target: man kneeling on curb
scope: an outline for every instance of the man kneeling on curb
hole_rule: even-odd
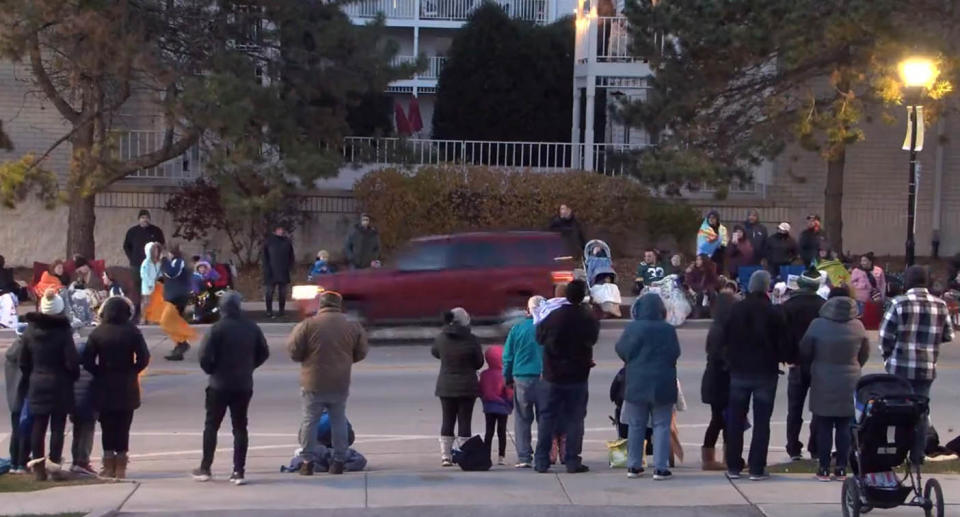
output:
[[[245,465],[248,446],[247,415],[253,392],[253,371],[264,363],[269,358],[269,349],[265,338],[258,325],[241,312],[241,296],[235,292],[229,292],[220,300],[221,319],[209,329],[202,342],[199,354],[201,367],[210,377],[206,395],[206,414],[203,438],[203,454],[200,467],[193,471],[193,478],[198,481],[207,481],[211,479],[211,468],[217,443],[217,434],[228,407],[230,411],[234,440],[234,469],[229,481],[237,486],[246,484]]]
[[[288,343],[288,349],[292,360],[301,364],[301,387],[303,410],[303,419],[300,431],[301,456],[303,460],[300,475],[312,475],[321,447],[318,441],[317,426],[324,412],[328,413],[331,426],[333,457],[329,469],[329,474],[342,474],[348,450],[348,426],[345,412],[351,377],[352,365],[363,360],[368,352],[367,334],[359,323],[348,320],[342,312],[342,296],[333,292],[325,292],[320,297],[318,314],[299,323],[293,330]]]

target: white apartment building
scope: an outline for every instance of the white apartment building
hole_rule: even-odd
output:
[[[549,24],[567,15],[573,14],[576,0],[363,0],[343,6],[344,10],[357,25],[372,22],[380,12],[385,18],[387,37],[397,43],[400,49],[395,59],[396,64],[416,62],[418,56],[424,56],[427,61],[426,69],[412,77],[392,82],[388,90],[409,116],[410,99],[417,96],[423,125],[422,129],[412,136],[422,138],[431,138],[431,126],[438,80],[457,30],[464,26],[472,13],[486,1],[496,1],[509,16],[538,24]]]

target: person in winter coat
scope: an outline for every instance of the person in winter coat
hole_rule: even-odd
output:
[[[685,284],[695,298],[694,307],[695,313],[702,317],[708,316],[709,310],[709,304],[714,298],[719,287],[719,282],[715,263],[706,255],[701,254],[696,257],[695,262],[688,267],[685,277]]]
[[[209,376],[209,384],[206,390],[206,413],[203,437],[203,454],[200,466],[193,473],[194,480],[205,481],[211,479],[211,470],[217,443],[217,434],[228,408],[230,412],[234,439],[233,470],[229,481],[238,486],[246,483],[245,468],[248,445],[247,414],[253,391],[253,371],[268,360],[269,350],[266,339],[257,324],[243,314],[241,307],[242,298],[239,293],[229,292],[220,299],[221,319],[207,331],[200,348],[200,366]]]
[[[578,258],[583,255],[583,251],[586,245],[586,240],[582,228],[573,211],[567,204],[561,204],[559,208],[559,215],[552,219],[548,229],[552,232],[559,233],[566,243],[569,251],[574,258]]]
[[[308,273],[307,280],[309,282],[315,281],[319,276],[334,273],[334,268],[331,266],[329,253],[325,250],[321,250],[317,253],[315,262]]]
[[[492,449],[492,441],[495,430],[498,438],[498,465],[505,465],[506,441],[506,428],[509,415],[513,408],[513,390],[507,386],[503,376],[503,346],[491,346],[484,352],[488,368],[481,373],[479,382],[481,399],[486,422],[485,441],[486,446]]]
[[[872,303],[882,306],[886,293],[886,278],[883,269],[874,264],[874,253],[870,252],[861,256],[857,267],[852,270],[850,284],[853,289],[853,295],[857,302],[861,314],[863,314],[865,305]]]
[[[725,272],[728,278],[734,279],[739,278],[739,271],[740,267],[753,265],[754,261],[754,249],[750,240],[745,237],[745,231],[742,226],[738,225],[734,228],[730,243],[725,250]]]
[[[542,473],[548,472],[550,467],[550,452],[553,439],[561,429],[566,429],[565,454],[565,465],[568,473],[579,473],[588,472],[589,468],[582,464],[581,454],[588,397],[588,383],[590,371],[594,367],[593,348],[598,340],[600,325],[588,306],[582,305],[588,289],[585,281],[575,280],[567,285],[565,294],[567,303],[554,310],[536,326],[536,338],[543,346],[543,360],[544,368],[541,384],[541,402],[538,432],[538,442],[535,455],[535,469]]]
[[[338,293],[328,291],[320,295],[318,314],[299,323],[293,330],[288,342],[288,351],[292,360],[301,364],[300,381],[303,404],[303,418],[300,430],[301,456],[303,460],[300,475],[312,475],[321,452],[316,431],[318,424],[325,411],[330,419],[333,447],[333,456],[327,472],[338,475],[343,473],[348,451],[348,426],[346,411],[353,364],[362,361],[368,353],[368,344],[366,332],[358,322],[348,320],[342,311],[343,299]]]
[[[542,348],[536,339],[536,331],[532,315],[545,300],[542,296],[533,296],[528,301],[528,317],[515,325],[508,334],[503,351],[503,376],[506,384],[514,389],[514,403],[516,408],[515,439],[518,461],[515,468],[532,468],[533,455],[531,429],[537,415],[539,382],[542,371]]]
[[[790,265],[797,259],[798,253],[797,243],[790,234],[791,228],[789,223],[783,222],[778,226],[778,230],[776,234],[767,239],[765,246],[768,271],[775,277],[779,276],[781,267]]]
[[[381,251],[380,239],[378,230],[372,226],[371,217],[367,214],[362,214],[360,223],[356,225],[349,235],[345,245],[345,255],[351,268],[356,269],[365,269],[373,266],[375,262],[379,261]]]
[[[151,323],[159,323],[165,303],[163,291],[162,266],[162,245],[154,241],[145,245],[145,258],[139,267],[139,285],[136,286],[145,301],[142,312],[144,322]]]
[[[79,358],[74,342],[70,322],[64,314],[65,304],[61,297],[48,289],[40,303],[40,312],[26,314],[28,325],[22,336],[23,344],[19,358],[20,368],[29,385],[27,397],[29,411],[33,417],[31,436],[32,459],[28,464],[38,481],[46,480],[48,465],[57,475],[61,471],[66,415],[73,409],[74,401],[73,386],[79,375]],[[48,426],[50,427],[50,444],[49,459],[45,457],[44,442]]]
[[[160,228],[151,224],[151,218],[149,210],[140,210],[138,217],[138,224],[128,229],[123,244],[123,250],[128,259],[133,276],[133,282],[138,287],[141,283],[140,268],[147,256],[146,247],[148,243],[166,244],[163,232]],[[134,296],[133,301],[135,308],[135,322],[139,322],[141,310],[141,294],[136,290],[132,293]]]
[[[48,290],[52,289],[59,294],[61,290],[70,284],[70,279],[64,273],[63,261],[58,259],[51,264],[47,271],[42,272],[40,279],[34,288],[35,294],[38,299],[43,297]]]
[[[455,440],[454,430],[455,424],[460,442],[464,442],[471,437],[471,424],[473,409],[480,390],[477,373],[484,365],[484,356],[480,343],[470,330],[470,316],[464,309],[457,307],[446,313],[444,317],[444,327],[431,348],[431,354],[442,362],[436,385],[435,395],[440,399],[442,412],[441,438],[441,462],[443,466],[452,466],[452,450]]]
[[[820,275],[818,271],[810,269],[798,279],[798,290],[794,291],[789,299],[781,306],[787,328],[787,355],[783,358],[790,366],[788,376],[788,401],[786,437],[787,441],[786,449],[789,456],[794,460],[802,459],[803,445],[799,438],[803,423],[803,410],[811,382],[810,363],[802,358],[799,353],[799,344],[811,323],[819,316],[825,300],[816,292],[820,286]],[[816,425],[811,419],[808,452],[812,455],[816,454]]]
[[[279,225],[274,228],[274,232],[266,238],[263,247],[262,258],[263,282],[267,317],[274,318],[273,307],[273,294],[276,289],[278,300],[279,310],[278,317],[284,317],[287,293],[291,277],[291,271],[295,265],[295,255],[292,242],[287,235],[284,227]]]
[[[704,470],[722,470],[726,467],[716,459],[716,443],[722,432],[725,445],[727,441],[727,430],[725,414],[729,402],[730,376],[723,353],[724,338],[723,331],[732,309],[737,300],[733,294],[720,292],[712,305],[711,312],[713,317],[706,341],[706,366],[701,383],[701,394],[702,402],[709,405],[711,410],[711,419],[705,432],[702,450],[702,466]]]
[[[771,279],[769,272],[758,270],[751,276],[746,297],[734,306],[724,328],[723,353],[726,358],[731,377],[729,406],[732,415],[742,415],[746,413],[752,399],[754,427],[748,462],[751,480],[763,480],[768,478],[766,466],[770,434],[770,420],[773,412],[780,364],[785,354],[785,338],[787,330],[783,316],[771,303],[768,297]],[[726,454],[727,474],[732,480],[740,477],[745,421],[735,417],[730,423],[727,433],[728,438]]]
[[[819,466],[817,478],[822,481],[831,481],[829,471],[834,431],[836,435],[836,465],[833,476],[842,481],[846,476],[846,466],[850,451],[852,423],[855,412],[854,393],[861,374],[861,368],[868,361],[870,345],[864,326],[857,318],[858,310],[854,300],[846,296],[833,297],[824,304],[820,311],[820,317],[813,321],[800,342],[800,354],[803,360],[810,363],[811,380],[810,408],[816,419]]]
[[[639,477],[643,471],[642,464],[648,417],[652,416],[654,455],[654,480],[670,479],[672,475],[668,468],[670,453],[670,430],[673,408],[678,399],[677,376],[676,365],[681,353],[675,328],[665,321],[666,309],[659,295],[650,293],[638,298],[630,311],[634,321],[626,328],[616,345],[616,353],[625,364],[626,372],[625,402],[620,420],[628,425],[628,477]]]
[[[721,224],[719,218],[719,213],[715,210],[711,210],[705,218],[697,234],[697,255],[705,255],[717,264],[723,264],[725,248],[728,244],[729,238],[726,227]]]
[[[70,420],[73,428],[71,449],[72,459],[71,472],[91,476],[97,476],[97,472],[93,468],[90,462],[90,457],[93,449],[97,418],[97,411],[95,406],[93,388],[93,375],[88,371],[81,369],[78,379],[74,385],[74,408],[70,415]],[[85,342],[77,342],[78,353],[82,359],[86,345]]]
[[[29,432],[25,433],[21,421],[21,414],[24,409],[28,388],[28,379],[21,370],[19,360],[23,346],[22,329],[17,329],[18,336],[8,348],[5,354],[4,376],[6,388],[6,396],[11,419],[10,454],[11,474],[25,474],[30,452]]]
[[[819,215],[812,214],[807,216],[807,228],[801,234],[799,240],[799,251],[802,262],[805,267],[815,266],[815,262],[817,258],[820,248],[826,244],[826,236],[822,229]]]
[[[171,361],[182,361],[185,353],[190,347],[189,341],[196,338],[196,333],[189,325],[184,318],[185,309],[189,301],[193,279],[193,275],[185,260],[178,244],[174,244],[169,251],[167,256],[161,262],[161,271],[164,278],[163,295],[166,302],[161,318],[161,325],[175,344],[173,351],[164,358]]]
[[[766,257],[766,242],[768,238],[768,231],[765,225],[760,222],[759,212],[755,209],[751,209],[748,213],[747,219],[743,225],[745,236],[750,242],[754,253],[752,261],[748,265],[756,266],[761,264],[762,259]]]
[[[83,367],[93,375],[94,404],[99,414],[103,455],[103,465],[100,475],[104,477],[124,479],[128,465],[129,437],[134,411],[140,407],[141,401],[139,374],[146,369],[150,361],[150,354],[142,334],[133,321],[133,310],[131,301],[120,297],[110,297],[103,305],[100,312],[100,324],[89,336],[83,354]]]

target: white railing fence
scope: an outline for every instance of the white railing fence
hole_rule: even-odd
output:
[[[413,19],[418,17],[425,20],[452,21],[465,21],[485,1],[495,1],[493,0],[420,0],[419,16],[417,16],[417,0],[362,0],[344,6],[344,12],[350,16],[364,18],[374,18],[381,12],[387,19]],[[547,19],[547,0],[495,0],[506,12],[511,17],[544,24]]]
[[[194,145],[190,150],[183,154],[153,167],[139,170],[130,175],[129,178],[152,179],[171,179],[178,180],[195,178],[199,176],[203,165],[202,154],[198,145]],[[148,130],[115,131],[115,154],[117,159],[128,160],[159,150],[163,147],[165,133],[162,131]]]

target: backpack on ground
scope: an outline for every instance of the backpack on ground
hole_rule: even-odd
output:
[[[460,449],[453,451],[453,461],[460,466],[463,471],[487,471],[491,469],[492,465],[490,449],[479,435],[475,435],[462,445]]]

